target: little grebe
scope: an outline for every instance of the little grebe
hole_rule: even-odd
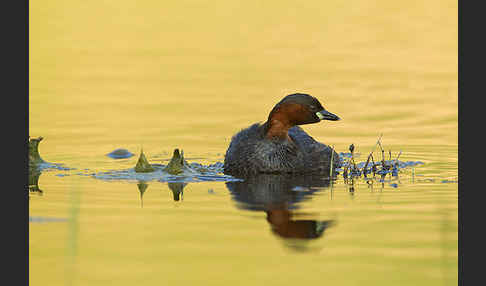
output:
[[[264,124],[256,123],[234,135],[226,152],[224,163],[224,173],[229,175],[246,176],[261,173],[283,173],[322,174],[330,174],[331,148],[326,145],[316,141],[297,125],[316,123],[322,120],[338,121],[339,117],[325,110],[316,98],[307,94],[295,93],[285,97],[273,108]],[[341,160],[338,154],[334,151],[333,160],[334,168],[340,167]]]

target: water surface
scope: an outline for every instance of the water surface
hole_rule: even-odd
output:
[[[345,4],[318,1],[295,2],[181,1],[172,3],[156,1],[67,1],[30,2],[30,60],[29,135],[44,137],[39,149],[42,159],[65,167],[42,170],[29,197],[29,285],[283,285],[308,284],[362,285],[457,285],[457,138],[457,3],[453,1],[352,1]],[[249,186],[244,182],[206,181],[181,182],[122,180],[106,180],[80,174],[99,173],[132,169],[142,148],[150,163],[167,164],[174,148],[183,149],[187,161],[207,165],[222,162],[232,134],[252,123],[265,120],[273,105],[285,95],[296,92],[311,93],[343,120],[303,126],[316,140],[333,145],[338,152],[348,152],[348,146],[353,143],[363,162],[381,134],[384,148],[403,161],[420,161],[425,164],[403,169],[398,176],[368,182],[362,179],[347,182],[340,176],[334,182],[267,179]],[[115,160],[105,155],[120,147],[137,155]]]

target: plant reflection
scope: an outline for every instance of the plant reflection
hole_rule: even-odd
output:
[[[323,235],[326,229],[334,224],[335,220],[327,220],[321,221],[309,219],[295,219],[302,214],[295,212],[298,203],[311,198],[313,194],[319,191],[320,189],[329,187],[329,178],[325,178],[312,176],[297,176],[264,174],[253,177],[237,182],[226,182],[226,186],[231,193],[239,208],[254,211],[264,211],[267,216],[267,220],[271,227],[272,232],[276,235],[287,240],[297,239],[303,241],[319,238]],[[294,244],[289,246],[295,249],[303,250],[303,244]]]
[[[38,184],[39,178],[41,174],[41,171],[35,168],[29,168],[28,179],[28,184],[29,194],[34,193],[35,193],[42,196],[43,192],[39,187]]]
[[[147,189],[148,188],[148,184],[143,181],[139,181],[139,183],[137,185],[138,188],[140,193],[141,206],[143,209],[143,195]]]
[[[184,200],[183,199],[183,190],[187,183],[175,182],[169,182],[168,184],[169,188],[172,192],[174,201]]]
[[[169,181],[168,186],[171,191],[173,195],[173,200],[176,201],[182,201],[183,199],[183,190],[188,183],[176,182],[170,182]],[[140,193],[141,208],[142,207],[143,209],[143,196],[147,189],[149,185],[144,181],[138,181],[137,186]]]

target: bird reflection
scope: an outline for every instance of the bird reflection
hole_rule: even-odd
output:
[[[320,220],[308,219],[312,214],[294,211],[298,208],[299,203],[309,199],[323,188],[328,188],[330,184],[330,179],[316,176],[306,176],[266,174],[262,174],[256,176],[245,178],[241,181],[231,181],[225,183],[233,198],[239,208],[252,211],[262,211],[266,213],[266,219],[270,226],[272,233],[281,238],[291,243],[284,244],[296,250],[307,250],[305,242],[314,239],[321,238],[326,230],[335,224],[335,220]],[[174,201],[183,201],[183,190],[188,183],[176,182],[169,182],[168,186],[173,196]],[[143,195],[146,190],[148,185],[144,182],[140,181],[137,185],[139,189],[143,208]]]
[[[294,211],[297,207],[298,203],[311,198],[313,194],[321,189],[329,186],[329,178],[325,178],[313,176],[280,175],[268,174],[263,174],[253,177],[245,178],[244,181],[232,182],[226,182],[226,186],[231,193],[239,208],[255,211],[264,211],[267,216],[267,220],[271,227],[272,232],[282,238],[287,239],[292,239],[309,240],[318,238],[322,236],[326,229],[334,224],[333,220],[320,221],[308,219],[295,219],[300,215]]]
[[[283,208],[279,209],[269,210],[266,211],[267,217],[267,221],[271,224],[273,232],[281,237],[286,238],[311,239],[318,238],[322,236],[326,228],[331,226],[334,222],[331,220],[324,221],[308,220],[292,220],[292,212]]]

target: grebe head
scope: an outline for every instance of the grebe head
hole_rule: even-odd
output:
[[[300,125],[316,123],[325,120],[336,121],[341,119],[338,116],[326,110],[316,98],[307,94],[300,93],[296,93],[285,96],[281,101],[277,103],[270,113],[266,125],[266,133],[267,137],[286,137],[287,130],[296,125]]]

